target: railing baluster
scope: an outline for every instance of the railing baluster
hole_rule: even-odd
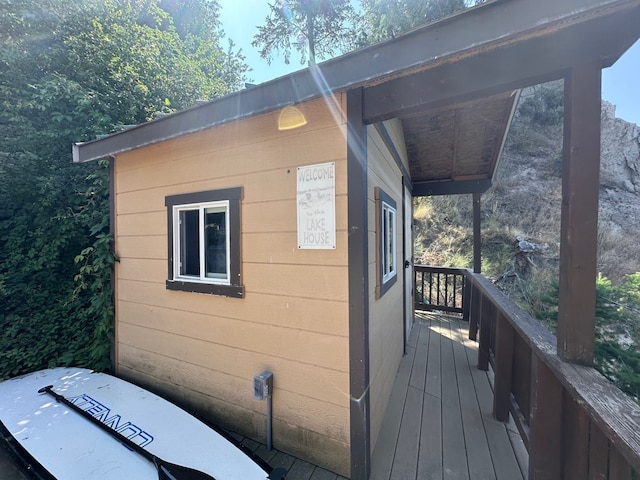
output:
[[[495,418],[500,421],[508,421],[511,400],[512,382],[513,355],[514,351],[514,330],[505,318],[499,313],[496,319],[496,345],[495,360],[494,403],[493,405]]]
[[[607,439],[598,427],[592,423],[590,431],[589,458],[589,480],[596,480],[606,479],[608,474],[608,456],[609,448]]]
[[[563,435],[564,465],[564,474],[563,478],[566,480],[582,480],[588,478],[589,462],[589,445],[590,423],[589,418],[581,408],[569,395],[565,399],[563,417],[565,434]]]
[[[609,467],[609,479],[616,480],[631,480],[632,476],[631,468],[628,463],[620,453],[617,449],[612,448],[610,452]]]
[[[471,292],[470,305],[470,314],[469,339],[476,341],[477,337],[477,333],[479,328],[479,321],[481,313],[481,306],[480,301],[481,297],[479,289],[472,282],[467,279],[468,288],[466,289]]]
[[[449,294],[448,290],[449,280],[449,275],[445,273],[444,274],[444,280],[445,278],[444,287],[444,305],[448,307],[449,305]]]
[[[563,390],[561,385],[549,368],[541,359],[534,357],[532,361],[532,402],[529,422],[531,430],[529,444],[529,480],[550,479],[562,479],[562,412]]]
[[[479,330],[480,328],[480,337],[478,349],[478,368],[484,371],[488,371],[489,366],[490,354],[491,326],[494,320],[492,317],[495,313],[489,300],[485,295],[481,295],[480,302],[480,312],[481,310]]]
[[[458,274],[454,274],[452,275],[453,279],[453,307],[456,308],[457,306],[457,289],[456,291]]]

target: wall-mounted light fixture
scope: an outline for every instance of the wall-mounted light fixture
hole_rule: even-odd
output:
[[[290,130],[298,128],[303,126],[307,124],[307,121],[303,113],[297,108],[293,106],[286,106],[281,110],[278,121],[278,130]]]

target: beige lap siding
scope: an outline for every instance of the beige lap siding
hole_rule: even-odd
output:
[[[115,181],[116,249],[121,261],[116,268],[117,321],[116,326],[116,370],[124,376],[153,387],[207,414],[211,419],[256,439],[265,439],[265,403],[252,399],[253,376],[267,369],[274,373],[273,422],[274,446],[346,475],[350,474],[347,219],[346,138],[342,95],[331,109],[323,99],[296,106],[307,118],[307,126],[285,132],[277,130],[278,112],[253,117],[119,155],[115,161]],[[245,288],[244,298],[240,299],[167,290],[167,218],[165,196],[241,186],[243,190],[240,216],[242,284]],[[296,167],[327,162],[336,163],[336,250],[301,250],[297,248],[296,191]]]
[[[403,241],[402,224],[402,174],[391,154],[374,126],[369,126],[367,142],[368,146],[368,201],[369,257],[369,334],[371,443],[373,451],[389,400],[399,364],[404,352],[403,337],[403,286],[404,276],[402,250]],[[377,237],[379,236],[376,213],[378,206],[375,199],[375,187],[380,188],[396,202],[396,263],[397,280],[389,290],[380,297],[376,291],[378,281],[379,261]],[[402,138],[401,122],[397,121],[385,122],[385,127],[396,144],[396,148],[406,161],[406,155]]]

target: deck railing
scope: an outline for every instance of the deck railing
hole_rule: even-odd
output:
[[[414,265],[415,310],[437,311],[463,314],[464,320],[468,320],[468,304],[464,302],[467,269],[461,269],[420,265]]]
[[[486,370],[492,364],[494,372],[494,417],[505,422],[511,412],[529,452],[529,479],[640,479],[640,406],[620,391],[593,368],[565,362],[556,354],[556,337],[525,312],[520,309],[491,283],[479,274],[466,273],[466,282],[470,303],[470,338],[475,339],[479,327],[479,368]]]

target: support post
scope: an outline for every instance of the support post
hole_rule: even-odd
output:
[[[564,96],[564,134],[562,180],[562,205],[557,346],[558,355],[567,361],[593,366],[595,335],[595,324],[597,233],[600,155],[601,80],[601,64],[597,63],[573,67],[565,79]]]
[[[473,265],[473,269],[474,273],[481,273],[481,197],[482,193],[473,193]]]

